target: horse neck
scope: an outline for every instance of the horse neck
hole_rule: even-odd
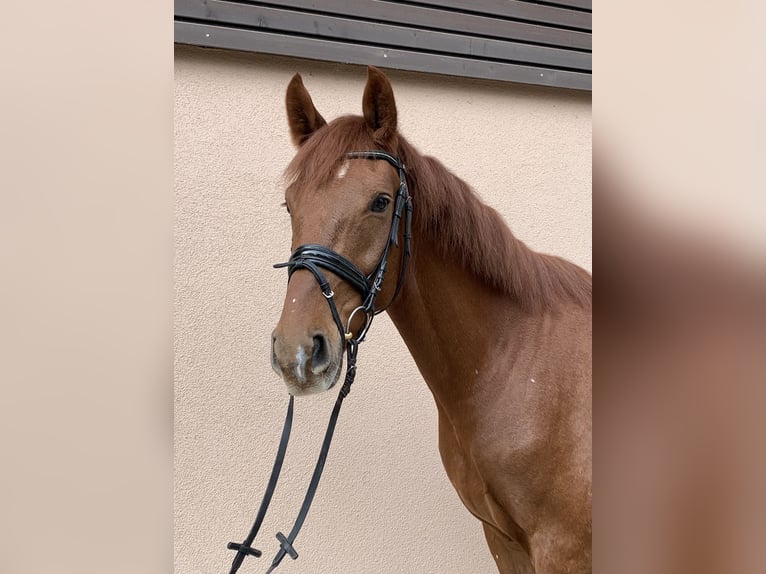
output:
[[[408,275],[397,300],[389,310],[389,314],[439,405],[460,405],[463,398],[473,397],[491,382],[486,376],[491,364],[497,360],[498,345],[502,344],[506,354],[515,345],[522,345],[521,329],[528,328],[530,316],[508,295],[488,286],[456,261],[445,260],[431,241],[418,239]],[[519,329],[518,336],[514,336],[515,328]]]

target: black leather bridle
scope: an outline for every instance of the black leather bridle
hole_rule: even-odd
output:
[[[371,325],[375,315],[385,310],[395,299],[401,289],[411,251],[411,230],[412,202],[407,185],[405,167],[399,158],[379,149],[345,154],[349,159],[371,159],[388,161],[398,171],[399,187],[395,200],[391,225],[386,245],[375,269],[367,276],[358,267],[342,255],[327,247],[316,244],[306,244],[298,247],[287,262],[273,265],[277,268],[288,267],[288,280],[296,270],[306,269],[315,277],[328,304],[346,350],[346,375],[331,415],[316,465],[301,508],[289,535],[278,532],[276,536],[281,545],[266,574],[271,574],[287,554],[294,560],[299,556],[292,545],[307,515],[320,480],[343,400],[348,394],[355,377],[358,346],[364,339]],[[229,542],[227,548],[238,551],[232,562],[230,574],[235,574],[247,555],[258,557],[263,553],[251,546],[264,518],[276,486],[284,459],[292,425],[294,398],[291,394],[280,442],[270,478],[254,523],[248,535],[242,543]],[[399,246],[399,226],[403,218],[405,226],[403,236],[404,246],[396,288],[391,299],[383,309],[376,308],[376,299],[382,288],[392,245]],[[348,283],[361,295],[362,304],[354,309],[344,325],[335,303],[333,290],[321,269],[329,271]],[[358,312],[364,313],[365,323],[355,336],[351,330],[352,320]]]
[[[299,246],[293,253],[288,262],[277,264],[273,267],[287,267],[289,278],[297,269],[307,269],[313,274],[330,306],[331,312],[342,338],[347,341],[353,339],[361,342],[369,329],[374,316],[386,309],[376,309],[375,304],[376,298],[382,287],[392,245],[399,246],[399,222],[405,218],[404,249],[396,290],[391,300],[387,306],[391,304],[400,290],[410,253],[412,204],[407,185],[405,167],[399,159],[384,151],[374,150],[361,152],[351,152],[345,155],[349,158],[377,159],[386,161],[398,170],[399,188],[395,198],[393,215],[387,242],[376,267],[370,275],[365,275],[356,265],[340,254],[325,246],[316,244],[307,244]],[[362,298],[362,304],[353,310],[345,326],[343,325],[334,302],[334,294],[320,268],[330,271],[353,286]],[[351,332],[351,322],[356,313],[362,311],[366,317],[366,322],[359,334],[354,338]]]

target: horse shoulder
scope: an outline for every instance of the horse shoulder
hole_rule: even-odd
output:
[[[522,344],[507,343],[509,351],[486,366],[484,392],[476,394],[473,418],[454,421],[440,416],[440,448],[447,472],[466,505],[474,514],[506,531],[519,527],[530,535],[544,521],[564,520],[573,531],[584,531],[590,523],[591,455],[590,313],[576,308],[550,314],[538,321],[531,321],[522,338]]]

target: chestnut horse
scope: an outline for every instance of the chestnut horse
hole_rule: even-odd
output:
[[[433,158],[421,155],[399,132],[393,90],[385,74],[370,66],[363,98],[363,116],[342,116],[328,124],[317,111],[299,75],[293,77],[286,92],[286,105],[291,138],[299,150],[287,169],[286,206],[291,215],[293,250],[304,244],[321,244],[348,259],[366,275],[374,271],[386,246],[400,178],[391,163],[370,157],[348,158],[347,153],[381,149],[403,162],[413,206],[411,259],[401,278],[404,225],[398,226],[399,242],[389,253],[388,268],[375,308],[387,310],[433,394],[438,409],[440,454],[448,476],[468,510],[481,521],[488,544],[500,573],[583,573],[591,571],[591,276],[579,267],[558,257],[536,253],[513,236],[496,211],[484,204],[470,187]],[[293,396],[321,392],[334,386],[342,369],[344,341],[313,274],[301,268],[291,276],[281,317],[272,337],[272,364]],[[358,290],[336,274],[326,272],[343,325],[360,302]],[[352,319],[353,330],[363,329],[364,315]]]

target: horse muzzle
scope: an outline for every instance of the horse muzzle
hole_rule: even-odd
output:
[[[339,378],[342,363],[341,344],[331,336],[319,331],[312,334],[298,337],[289,337],[276,331],[272,335],[272,368],[284,381],[291,395],[296,396],[319,393],[332,388]]]

